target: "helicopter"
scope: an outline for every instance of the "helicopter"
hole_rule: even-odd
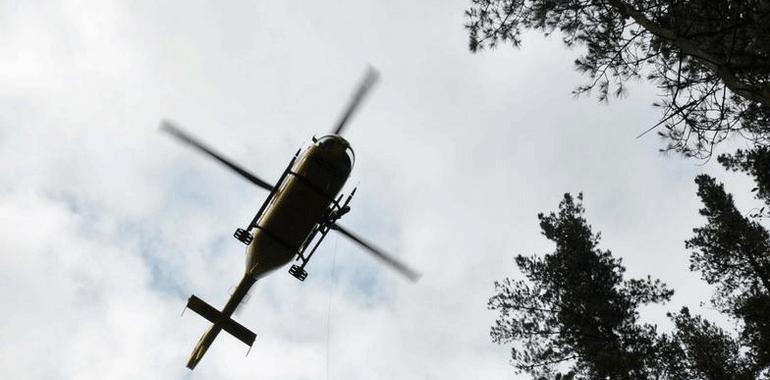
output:
[[[169,120],[162,121],[160,129],[185,144],[214,159],[258,187],[267,190],[269,194],[246,228],[237,228],[233,236],[246,246],[246,267],[242,278],[221,311],[194,295],[190,296],[185,308],[193,311],[212,323],[210,329],[201,336],[187,363],[187,368],[193,370],[221,331],[225,331],[252,348],[257,334],[230,318],[256,281],[294,260],[301,265],[291,265],[288,273],[303,282],[308,274],[305,267],[329,232],[333,230],[352,240],[387,265],[415,283],[421,275],[389,254],[339,224],[337,220],[350,211],[350,201],[355,193],[356,187],[345,197],[340,192],[352,171],[355,155],[349,143],[342,137],[342,133],[361,102],[378,79],[378,73],[370,67],[338,122],[330,134],[319,138],[313,137],[310,145],[297,151],[275,185],[268,183],[206,145]]]

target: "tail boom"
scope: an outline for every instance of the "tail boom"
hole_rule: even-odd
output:
[[[205,333],[201,337],[194,349],[186,366],[192,370],[202,358],[219,333],[223,330],[238,339],[251,348],[256,338],[256,334],[232,319],[230,317],[237,306],[250,287],[254,282],[247,280],[241,282],[233,295],[225,307],[221,312],[193,294],[188,300],[187,307],[206,319],[214,325]]]
[[[188,361],[187,366],[192,371],[198,363],[202,358],[214,340],[221,330],[221,327],[214,325],[205,333],[201,337],[195,347]]]

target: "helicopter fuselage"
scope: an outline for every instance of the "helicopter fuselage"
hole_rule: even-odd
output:
[[[328,211],[350,174],[354,161],[352,150],[346,140],[337,135],[328,135],[319,139],[300,153],[281,182],[277,184],[263,211],[250,231],[253,239],[247,248],[246,276],[256,280],[290,262],[297,254],[315,227]]]
[[[348,178],[354,162],[354,155],[347,141],[338,135],[328,135],[314,141],[310,146],[299,152],[277,184],[253,221],[249,233],[252,239],[246,250],[246,267],[244,275],[221,312],[194,296],[189,299],[187,306],[215,324],[201,337],[186,366],[192,370],[201,359],[222,328],[251,347],[255,337],[253,333],[230,318],[255,282],[266,275],[290,262],[296,255],[300,254],[307,240],[312,238],[317,225],[324,222],[336,197]]]

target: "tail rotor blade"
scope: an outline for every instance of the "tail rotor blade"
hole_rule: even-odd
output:
[[[382,250],[365,241],[341,226],[336,224],[332,225],[332,229],[336,230],[360,245],[393,269],[394,269],[406,277],[413,282],[416,282],[421,276],[421,274],[410,268]]]
[[[380,74],[375,69],[370,66],[368,69],[366,74],[348,105],[345,112],[339,121],[336,127],[333,131],[334,134],[341,135],[350,117],[354,114],[361,102],[376,82]]]
[[[182,130],[171,122],[164,119],[161,124],[160,129],[165,132],[169,133],[170,135],[215,159],[254,184],[269,191],[272,190],[273,186],[267,182],[254,175],[210,148],[187,133]]]

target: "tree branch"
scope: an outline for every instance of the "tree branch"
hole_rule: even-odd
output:
[[[732,92],[745,98],[765,105],[770,107],[770,89],[765,86],[759,88],[751,86],[741,82],[735,75],[734,71],[722,59],[711,54],[698,47],[688,39],[679,35],[672,30],[664,27],[654,22],[648,18],[641,12],[622,0],[608,0],[611,5],[626,15],[632,18],[639,24],[656,36],[670,41],[681,49],[683,53],[694,58],[718,75],[725,84]]]

